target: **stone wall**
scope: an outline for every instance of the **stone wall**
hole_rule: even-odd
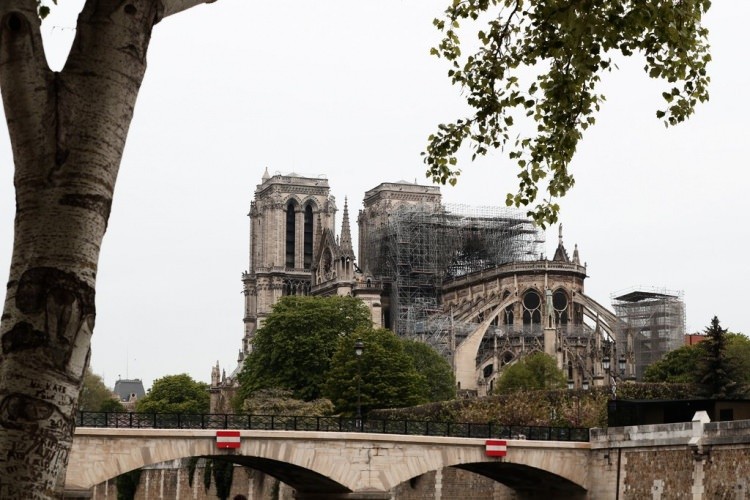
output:
[[[624,498],[640,499],[655,498],[692,498],[692,494],[694,467],[692,453],[685,449],[661,449],[655,450],[636,450],[623,452],[621,456],[621,492]]]
[[[750,421],[709,422],[705,412],[697,412],[693,422],[592,430],[590,471],[591,483],[589,498],[651,499],[655,500],[668,499],[745,499],[750,475]]]

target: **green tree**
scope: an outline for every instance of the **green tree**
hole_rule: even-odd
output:
[[[123,408],[122,404],[117,400],[110,389],[106,387],[101,376],[95,374],[87,367],[79,397],[79,411],[121,411],[111,408]]]
[[[0,412],[15,423],[0,432],[0,473],[4,498],[44,499],[62,495],[66,460],[72,445],[75,412],[88,360],[96,310],[94,297],[99,255],[108,223],[118,171],[141,83],[145,75],[148,48],[154,28],[160,20],[210,0],[86,0],[76,22],[75,38],[62,71],[52,71],[47,64],[37,0],[0,0],[0,87],[14,161],[15,213],[13,249],[0,327],[2,358],[0,365]],[[39,391],[37,387],[56,387],[56,391]],[[29,450],[21,455],[13,450]]]
[[[155,380],[145,397],[136,402],[136,411],[141,412],[195,414],[208,413],[210,404],[209,388],[208,384],[196,381],[186,374],[166,376]]]
[[[429,402],[434,402],[454,399],[456,394],[456,387],[455,376],[450,363],[433,348],[427,344],[422,342],[411,340],[402,340],[406,354],[410,356],[417,372],[423,376],[426,383],[426,391],[424,395]]]
[[[740,395],[742,390],[739,382],[741,378],[737,364],[727,353],[727,330],[721,328],[718,317],[714,316],[709,327],[705,329],[706,340],[701,343],[706,355],[698,366],[699,381],[706,396],[717,399],[731,398]]]
[[[286,296],[277,302],[261,327],[257,330],[253,339],[252,351],[246,359],[239,377],[240,386],[235,406],[239,408],[242,402],[260,389],[280,388],[293,390],[293,397],[308,401],[321,398],[322,389],[338,339],[358,329],[372,325],[370,313],[362,301],[351,297],[312,297]]]
[[[511,365],[504,368],[495,386],[495,392],[500,394],[522,390],[526,391],[556,389],[566,386],[566,376],[557,366],[555,359],[544,353],[538,352],[522,358]]]
[[[431,53],[448,60],[450,68],[448,74],[453,84],[460,86],[472,113],[451,123],[441,125],[429,139],[424,155],[428,176],[437,182],[454,184],[460,173],[456,153],[465,142],[473,151],[472,159],[493,149],[504,149],[520,170],[518,192],[507,194],[507,205],[528,206],[537,201],[540,187],[546,185],[544,198],[528,213],[541,225],[556,222],[559,208],[553,199],[563,196],[575,184],[569,166],[584,131],[595,122],[595,115],[605,98],[596,90],[602,75],[616,67],[616,58],[642,55],[645,60],[644,70],[649,76],[665,81],[665,107],[655,115],[669,125],[680,123],[692,114],[697,103],[708,99],[706,66],[710,59],[707,40],[708,32],[701,24],[703,16],[710,6],[710,0],[581,0],[467,0],[450,2],[443,18],[433,21],[443,38]],[[479,41],[479,47],[472,55],[463,53],[462,40]],[[475,30],[476,38],[468,35]]]
[[[644,382],[658,382],[677,383],[700,384],[706,373],[700,368],[706,366],[710,344],[704,341],[694,345],[681,347],[664,355],[661,359],[653,363],[644,371]],[[741,334],[726,332],[723,336],[726,342],[726,346],[724,350],[727,360],[733,369],[735,379],[739,386],[737,390],[747,394],[747,388],[750,383],[750,339]]]
[[[747,393],[750,382],[750,339],[744,334],[727,332],[726,334],[728,355],[734,362],[738,379],[744,392]]]
[[[122,412],[126,411],[125,406],[117,399],[110,399],[103,401],[97,411],[104,412]]]
[[[412,358],[406,353],[402,342],[391,330],[366,328],[358,331],[354,334],[341,338],[331,362],[331,366],[324,388],[324,395],[332,401],[337,412],[347,415],[356,415],[357,395],[361,393],[361,407],[363,416],[371,409],[405,407],[424,403],[428,400],[425,395],[426,383],[423,375],[419,374],[414,366]],[[355,355],[355,343],[358,338],[364,343],[363,353],[359,357]]]
[[[647,367],[644,373],[644,382],[691,383],[698,383],[698,373],[696,368],[702,361],[705,355],[705,351],[700,344],[684,346],[667,353],[659,360],[653,363]]]

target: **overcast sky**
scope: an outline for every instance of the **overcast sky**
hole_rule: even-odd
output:
[[[118,378],[142,378],[147,388],[156,377],[184,372],[207,383],[216,360],[229,372],[235,365],[243,331],[242,272],[248,268],[248,206],[264,171],[326,176],[340,208],[348,196],[353,226],[365,191],[383,182],[405,179],[425,182],[420,153],[436,124],[456,118],[465,111],[458,90],[448,83],[445,63],[427,54],[439,38],[431,23],[447,1],[385,0],[356,2],[340,0],[254,2],[246,0],[221,0],[166,19],[154,29],[149,62],[121,167],[109,228],[104,240],[97,283],[97,324],[92,346],[92,367],[111,387]],[[640,286],[684,291],[688,331],[701,331],[715,314],[729,330],[750,333],[750,266],[744,254],[750,241],[747,218],[748,198],[747,146],[750,141],[749,62],[746,35],[750,3],[743,0],[716,1],[707,18],[713,52],[711,98],[689,122],[668,130],[654,117],[664,86],[645,77],[642,60],[620,63],[620,70],[604,77],[602,89],[608,98],[594,128],[588,131],[572,165],[577,185],[561,203],[564,238],[570,254],[575,242],[588,265],[587,294],[608,307],[614,292]],[[442,189],[445,202],[497,206],[517,184],[512,163],[499,154],[480,162],[464,165],[459,185]],[[11,253],[14,206],[11,153],[4,119],[0,121],[0,270],[6,277]],[[54,69],[60,69],[74,32],[75,18],[83,0],[61,0],[61,6],[44,24],[48,57]],[[547,253],[552,256],[557,240],[557,227],[547,233]]]

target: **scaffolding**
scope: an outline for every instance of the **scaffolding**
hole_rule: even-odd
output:
[[[678,348],[683,344],[685,331],[685,307],[683,299],[683,292],[639,287],[612,295],[612,303],[620,322],[620,331],[617,339],[632,339],[636,378],[641,381],[646,368],[663,357],[666,353]]]
[[[384,222],[368,231],[368,240],[363,246],[365,262],[370,263],[370,272],[389,285],[390,311],[389,326],[402,337],[423,339],[445,353],[447,347],[445,321],[433,318],[440,310],[439,293],[443,281],[511,262],[536,260],[540,257],[545,234],[518,210],[501,207],[471,207],[459,205],[439,205],[423,203],[412,205],[403,205],[390,212]]]

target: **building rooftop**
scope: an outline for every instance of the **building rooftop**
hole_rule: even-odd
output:
[[[143,398],[145,396],[145,392],[142,381],[139,379],[120,379],[115,382],[114,393],[119,397],[121,401],[126,402]]]

